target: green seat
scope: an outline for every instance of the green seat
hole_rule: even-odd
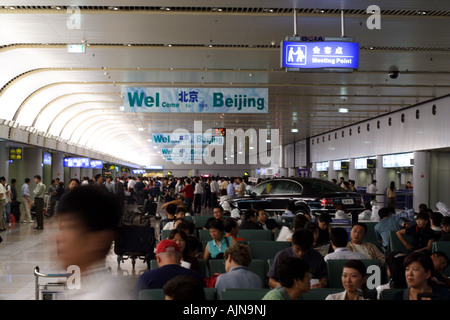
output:
[[[450,259],[450,241],[434,241],[433,244],[432,250],[433,252],[437,251],[441,251],[445,253]]]
[[[200,228],[201,229],[205,226],[206,222],[209,218],[214,217],[213,215],[195,215],[192,217],[196,228]]]
[[[244,238],[247,242],[250,241],[269,241],[273,240],[272,230],[259,230],[241,229],[243,230],[239,230],[238,236]]]
[[[215,288],[204,288],[205,294],[205,296],[206,300],[217,300],[217,289]]]
[[[337,259],[335,260],[329,260],[325,263],[327,263],[328,275],[328,288],[343,288],[341,276],[342,274],[344,264],[349,260],[345,259]],[[365,265],[367,269],[370,266],[378,266],[380,273],[380,283],[387,283],[385,268],[381,264],[380,260],[374,259],[363,259],[361,260]],[[370,270],[367,274],[368,278],[372,276],[374,271]]]
[[[341,292],[344,290],[340,288],[318,288],[314,289],[310,289],[310,291],[301,295],[300,300],[325,300],[328,295],[336,293]]]
[[[266,285],[266,274],[268,270],[267,267],[267,261],[263,259],[252,259],[252,260],[248,268],[249,271],[251,271],[257,275],[261,278],[262,286],[265,287]],[[221,274],[226,272],[225,269],[224,260],[220,259],[212,259],[210,260],[209,261],[209,266],[211,274],[213,274],[217,273]]]
[[[162,230],[161,233],[161,240],[167,239],[169,235],[172,230]]]
[[[165,300],[165,295],[163,291],[163,289],[145,289],[140,291],[139,296],[139,300]],[[204,288],[206,301],[207,300],[217,300],[217,289],[215,288]]]
[[[377,241],[376,234],[374,229],[375,225],[379,222],[363,222],[367,227],[367,231],[366,235],[364,239],[364,242],[368,242],[373,244],[377,246],[380,251],[382,248],[381,243]]]
[[[396,231],[390,231],[389,236],[389,246],[388,251],[397,251],[397,250],[401,251],[405,253],[409,253],[407,249],[398,237],[396,233]],[[404,237],[407,242],[411,243],[411,240],[409,235],[404,234]]]
[[[152,259],[150,262],[150,270],[152,270],[158,268],[157,261],[158,260]]]
[[[145,290],[141,290],[139,294],[139,300],[165,300],[165,296],[163,290],[161,289],[143,289]]]
[[[286,241],[281,242],[279,241],[249,241],[248,243],[252,258],[253,259],[273,259],[278,252],[291,246],[291,243]]]
[[[382,290],[380,294],[380,300],[391,300],[392,297],[396,292],[406,290],[404,289],[384,289],[386,290]]]
[[[260,300],[271,290],[269,289],[246,289],[228,288],[221,292],[220,296],[220,300]]]
[[[279,219],[279,223],[280,227],[282,226],[286,226],[290,228],[292,228],[294,219],[294,217],[280,217]]]
[[[210,234],[210,231],[206,229],[199,229],[198,232],[198,237],[200,241],[204,241],[205,240],[209,241],[213,239],[212,238]]]

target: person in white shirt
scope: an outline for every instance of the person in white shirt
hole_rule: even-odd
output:
[[[60,265],[64,268],[76,265],[79,269],[80,288],[67,291],[66,300],[123,300],[131,299],[124,276],[113,275],[106,269],[106,260],[117,231],[121,215],[120,207],[116,205],[113,194],[103,191],[96,186],[83,185],[65,194],[61,199],[58,205],[58,215],[60,219],[58,224],[59,230],[55,237]]]
[[[330,243],[335,251],[324,256],[324,260],[327,261],[333,259],[367,259],[362,253],[358,252],[349,251],[347,248],[348,238],[348,233],[344,228],[338,227],[336,228],[332,228],[330,234]]]
[[[345,291],[333,294],[328,295],[325,300],[366,300],[363,296],[364,290],[366,287],[365,285],[367,277],[366,268],[365,264],[359,260],[352,259],[347,261],[344,265],[341,278],[343,287],[344,287]]]
[[[372,182],[367,188],[366,192],[369,194],[371,194],[371,200],[375,200],[376,198],[375,194],[376,194],[378,190],[376,186],[377,181],[376,180],[372,180]]]

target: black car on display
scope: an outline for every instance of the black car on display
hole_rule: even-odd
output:
[[[246,195],[242,197],[233,197],[222,200],[221,205],[229,208],[232,210],[238,209],[241,214],[249,209],[264,208],[269,215],[278,214],[283,214],[288,203],[292,203],[294,208],[293,212],[295,215],[307,213],[314,218],[325,212],[329,213],[332,217],[335,214],[337,205],[341,204],[345,205],[348,213],[355,217],[365,209],[362,197],[358,192],[350,192],[329,181],[315,178],[276,178],[261,182],[248,191]]]

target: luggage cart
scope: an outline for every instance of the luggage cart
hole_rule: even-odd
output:
[[[39,277],[52,278],[66,278],[70,277],[73,273],[55,274],[46,274],[40,273],[39,267],[37,265],[34,269],[35,281],[35,300],[65,300],[65,290],[67,290],[67,281],[59,282],[50,282],[43,284],[39,284]]]

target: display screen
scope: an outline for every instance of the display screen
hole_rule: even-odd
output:
[[[99,160],[91,160],[90,163],[90,168],[95,169],[103,169],[103,161]]]
[[[90,168],[90,159],[88,158],[64,158],[64,167],[75,167],[86,168]]]

